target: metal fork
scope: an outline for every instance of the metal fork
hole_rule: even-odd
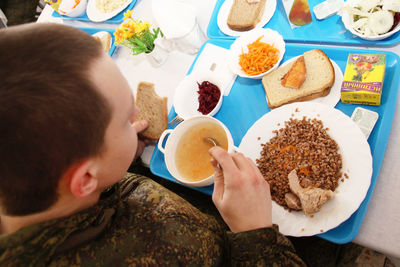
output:
[[[183,121],[183,119],[177,115],[167,124],[173,128],[175,127]]]

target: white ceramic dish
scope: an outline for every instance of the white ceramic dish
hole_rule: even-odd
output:
[[[126,8],[132,1],[133,0],[127,0],[123,5],[116,9],[111,12],[105,13],[102,12],[96,8],[96,0],[89,0],[86,10],[86,13],[89,19],[94,22],[100,22],[105,21],[115,16]]]
[[[230,49],[229,54],[229,67],[231,68],[232,72],[242,77],[257,79],[261,79],[264,75],[277,68],[279,65],[284,55],[285,51],[285,43],[281,35],[276,31],[266,28],[260,28],[247,32],[235,40]],[[247,45],[256,41],[260,36],[264,36],[260,41],[267,43],[277,48],[280,52],[278,60],[272,68],[266,72],[256,75],[250,76],[244,72],[239,64],[239,58],[242,53],[247,53],[248,51]]]
[[[324,104],[334,108],[339,101],[341,96],[341,87],[343,80],[343,73],[342,71],[335,61],[331,60],[331,62],[334,68],[335,76],[335,80],[333,86],[332,86],[329,94],[323,97],[316,98],[316,99],[309,100],[306,102],[311,102]],[[281,68],[282,67],[297,59],[300,56],[298,56],[288,60],[281,64]]]
[[[175,111],[179,117],[185,120],[195,116],[203,115],[210,116],[214,116],[219,110],[222,104],[224,94],[220,81],[217,76],[212,71],[204,70],[197,70],[184,78],[178,86],[175,91],[173,103]],[[219,100],[217,104],[213,110],[208,114],[203,114],[197,110],[199,106],[198,96],[200,95],[196,92],[199,90],[197,82],[201,84],[204,81],[208,81],[212,83],[218,87],[221,92]]]
[[[315,216],[306,215],[301,211],[293,211],[289,212],[279,205],[274,200],[272,203],[272,213],[273,223],[279,225],[280,232],[285,235],[296,236],[308,236],[320,234],[334,228],[349,218],[358,208],[361,203],[364,199],[370,185],[372,173],[372,158],[369,145],[364,135],[358,126],[346,115],[339,110],[320,103],[302,102],[285,105],[273,110],[262,117],[250,128],[243,138],[239,147],[240,151],[250,158],[255,162],[260,157],[261,145],[267,143],[275,134],[271,131],[283,128],[284,122],[292,118],[302,119],[304,115],[308,118],[315,118],[322,121],[325,127],[329,128],[328,133],[337,143],[339,147],[339,152],[342,156],[342,172],[347,174],[350,178],[339,181],[339,185],[336,189],[334,198],[325,203],[319,212],[312,214]]]
[[[206,116],[196,116],[182,122],[174,129],[168,129],[163,132],[159,140],[158,145],[158,149],[164,154],[165,162],[167,168],[170,173],[175,179],[184,184],[189,186],[196,187],[201,187],[209,185],[214,182],[214,174],[200,181],[190,181],[186,179],[181,175],[176,166],[175,159],[176,150],[179,143],[183,135],[191,128],[199,123],[207,122],[208,121],[214,123],[218,125],[224,129],[227,137],[228,143],[228,152],[233,152],[238,151],[238,148],[234,146],[234,143],[231,134],[229,130],[223,123],[216,119],[212,117]],[[165,143],[165,147],[163,146],[164,140],[168,137]]]
[[[337,14],[341,15],[341,18],[344,25],[347,30],[348,30],[354,35],[366,40],[372,41],[376,41],[385,39],[391,36],[400,30],[400,24],[399,24],[392,30],[384,34],[379,35],[375,36],[367,36],[362,34],[358,32],[352,27],[351,28],[351,23],[352,19],[350,13],[344,9],[343,9]],[[350,0],[345,3],[345,4],[354,7],[358,5],[359,0]]]
[[[217,18],[217,24],[220,30],[225,34],[231,36],[240,36],[247,32],[248,31],[237,31],[230,29],[228,25],[227,26],[227,21],[230,10],[233,3],[233,0],[226,0],[222,5],[219,11]],[[260,20],[255,27],[255,29],[264,27],[269,21],[272,17],[275,12],[277,3],[276,4],[276,0],[267,0],[265,6],[263,15]]]
[[[59,8],[59,13],[70,17],[77,17],[81,16],[85,13],[87,5],[87,0],[81,0],[77,6],[73,8],[73,7],[75,4],[75,0],[63,0],[60,5]]]

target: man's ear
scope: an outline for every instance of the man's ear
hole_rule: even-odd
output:
[[[69,183],[70,190],[73,195],[78,198],[82,198],[88,196],[96,190],[98,185],[98,181],[95,175],[93,161],[90,159],[77,164],[70,170],[70,185]]]

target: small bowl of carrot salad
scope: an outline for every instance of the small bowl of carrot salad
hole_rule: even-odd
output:
[[[281,35],[276,31],[264,28],[254,30],[250,31],[235,40],[230,49],[229,66],[234,73],[242,77],[257,79],[261,79],[265,75],[278,67],[285,53],[285,43]]]

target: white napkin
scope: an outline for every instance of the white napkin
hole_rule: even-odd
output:
[[[209,43],[207,43],[198,58],[193,67],[192,73],[197,71],[208,70],[214,72],[220,81],[221,89],[224,93],[225,96],[229,95],[231,89],[236,79],[237,75],[233,73],[230,69],[228,65],[229,50]]]

